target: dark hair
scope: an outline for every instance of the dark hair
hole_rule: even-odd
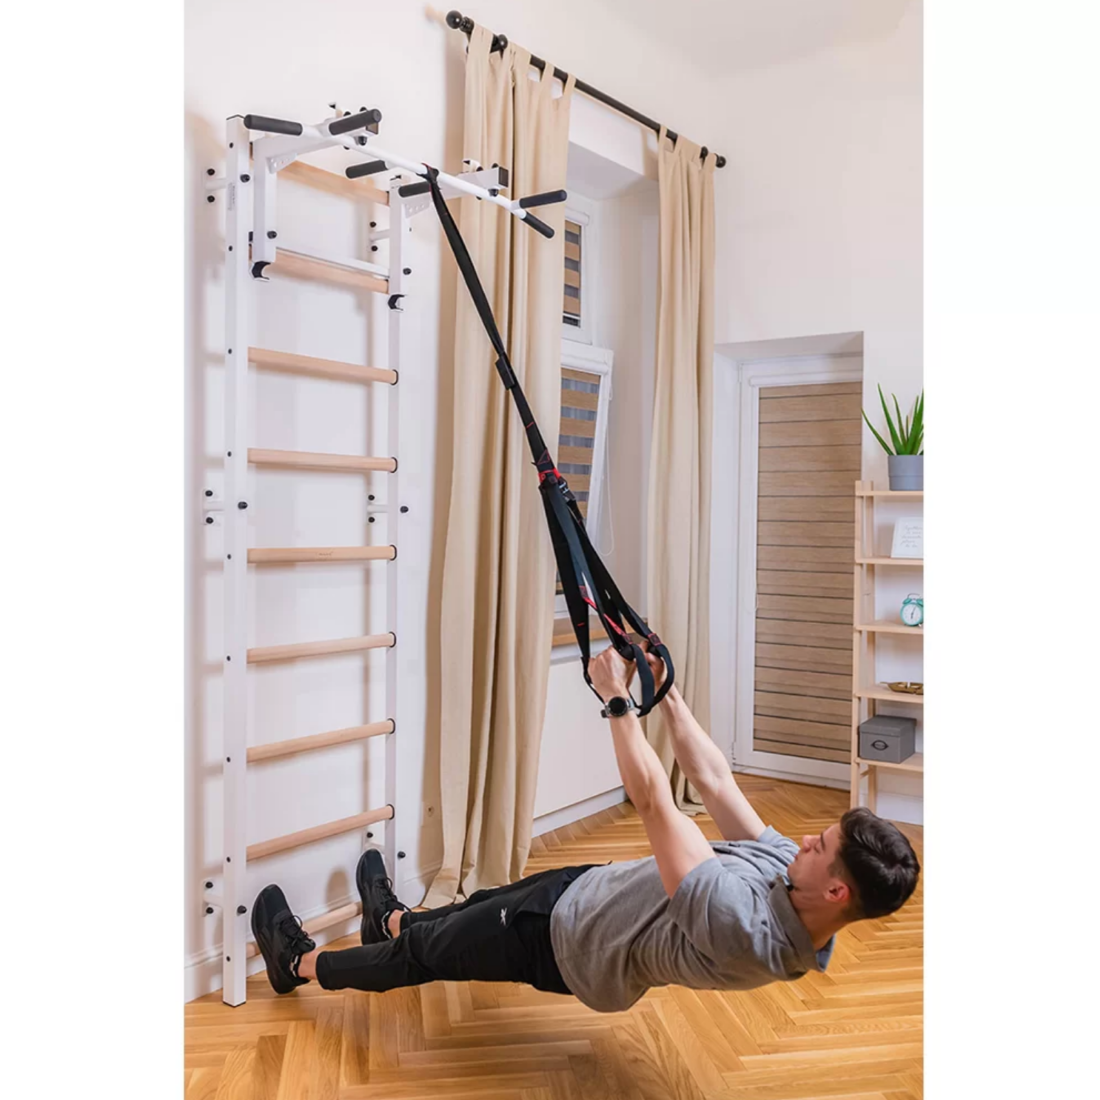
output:
[[[896,826],[874,814],[867,808],[859,807],[847,811],[841,819],[839,857],[844,877],[854,889],[854,895],[849,911],[853,919],[876,918],[893,913],[909,899],[917,884],[920,866],[911,844]]]

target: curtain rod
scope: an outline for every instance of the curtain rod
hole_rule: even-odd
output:
[[[586,95],[599,101],[659,134],[661,128],[660,124],[583,81],[576,79],[575,88]],[[472,33],[475,23],[471,18],[465,17],[455,9],[446,14],[446,23],[452,29],[460,30],[468,36]],[[509,41],[503,34],[493,35],[490,52],[503,51]],[[532,55],[530,61],[532,66],[544,73],[547,64],[544,60]],[[567,79],[568,74],[555,67],[553,71],[553,76],[563,82]],[[716,154],[716,167],[721,168],[726,165],[726,157]],[[667,136],[675,143],[679,135],[666,129]],[[700,152],[703,159],[708,155],[708,149],[704,146]]]

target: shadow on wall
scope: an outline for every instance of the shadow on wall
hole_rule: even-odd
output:
[[[186,454],[184,488],[185,536],[184,619],[185,623],[184,714],[185,744],[185,896],[189,901],[185,922],[185,944],[209,942],[202,926],[201,886],[204,877],[221,871],[220,863],[206,859],[204,838],[206,833],[206,789],[214,778],[215,767],[207,762],[204,743],[207,686],[222,670],[207,659],[203,644],[207,633],[206,588],[210,571],[206,567],[201,497],[209,469],[205,453],[206,395],[205,376],[208,363],[207,334],[206,287],[220,278],[222,263],[217,234],[212,230],[203,183],[205,167],[220,165],[224,158],[222,138],[202,119],[189,113],[185,119],[186,146],[191,158],[185,161],[186,179],[184,189],[185,250],[190,251],[190,277],[185,287],[185,438]]]

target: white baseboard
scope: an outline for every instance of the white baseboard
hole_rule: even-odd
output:
[[[532,837],[536,837],[620,804],[626,800],[625,789],[621,785],[611,790],[554,811],[542,815],[534,820],[532,827]]]
[[[184,985],[185,1003],[222,988],[222,945],[218,944],[194,956],[185,963]],[[441,866],[441,860],[399,877],[399,896],[415,907],[422,900],[428,885]],[[358,932],[361,919],[357,916],[318,933],[314,938],[319,946]],[[305,921],[358,899],[349,896],[298,914]],[[264,970],[263,959],[258,956],[248,962],[246,973],[250,976]],[[416,901],[407,900],[415,897]]]
[[[877,812],[879,816],[893,821],[923,826],[923,796],[890,791],[885,791],[880,788],[877,800]]]
[[[735,774],[740,773],[815,786],[827,787],[837,789],[848,790],[850,786],[848,779],[831,779],[826,777],[806,776],[801,776],[787,772],[735,764],[731,769]]]

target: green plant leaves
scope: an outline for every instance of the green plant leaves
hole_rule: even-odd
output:
[[[893,445],[893,450],[872,424],[865,410],[861,410],[863,418],[879,443],[888,455],[923,455],[923,430],[924,394],[922,390],[914,404],[912,415],[903,417],[896,395],[891,394],[897,419],[896,427],[880,384],[878,390],[883,412]]]
[[[894,453],[889,446],[871,423],[864,410],[863,417],[875,437],[888,455],[892,455]]]
[[[896,429],[895,428],[891,415],[880,384],[878,390],[883,411],[894,448],[894,454],[902,454],[902,445]]]

